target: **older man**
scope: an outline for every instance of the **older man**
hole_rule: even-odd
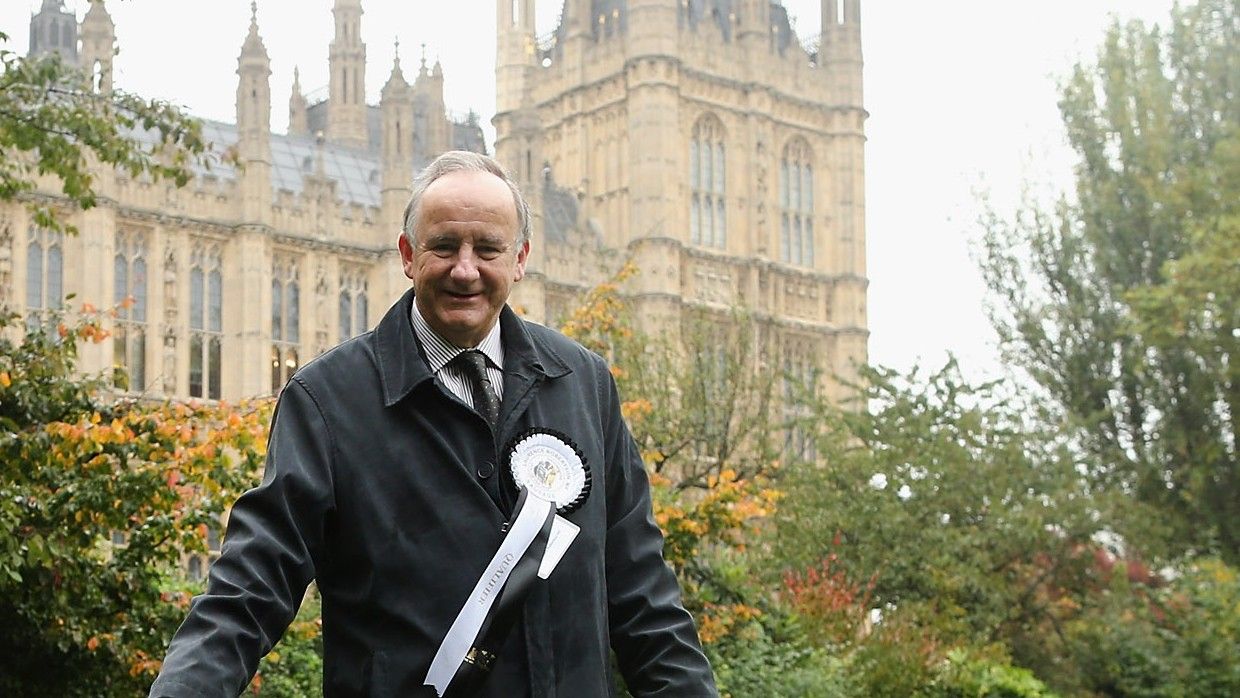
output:
[[[450,151],[418,175],[398,243],[404,271],[414,284],[371,332],[346,342],[301,369],[283,390],[273,423],[263,484],[237,500],[220,557],[171,645],[151,696],[237,696],[292,619],[309,582],[316,579],[322,602],[325,659],[324,686],[327,696],[477,695],[578,698],[611,695],[610,651],[634,696],[715,696],[712,676],[673,575],[662,559],[662,537],[652,518],[648,483],[633,441],[621,417],[615,385],[603,360],[558,333],[520,319],[505,305],[514,284],[522,279],[530,248],[528,207],[505,172],[487,156]]]

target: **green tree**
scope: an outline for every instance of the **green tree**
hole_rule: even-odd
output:
[[[114,167],[134,177],[144,175],[183,186],[193,177],[192,165],[209,163],[209,145],[203,141],[200,122],[182,113],[178,108],[158,100],[147,100],[122,90],[99,92],[91,89],[86,75],[54,54],[27,60],[4,48],[9,36],[0,33],[0,201],[22,198],[34,214],[36,223],[46,228],[73,230],[72,226],[65,225],[52,205],[34,196],[39,177],[52,176],[57,180],[65,203],[85,209],[96,205],[95,173],[99,167]]]
[[[868,411],[826,406],[817,411],[820,464],[798,467],[781,482],[786,494],[775,515],[774,559],[797,570],[817,570],[817,591],[804,591],[809,573],[793,573],[786,594],[800,612],[824,630],[837,629],[825,639],[843,653],[855,648],[872,673],[883,673],[914,686],[927,682],[951,648],[999,646],[1013,652],[1016,661],[1033,669],[1063,653],[1056,640],[1057,629],[1077,611],[1080,591],[1088,585],[1095,531],[1088,494],[1069,451],[1024,423],[1022,407],[1000,397],[997,385],[973,386],[964,381],[953,361],[936,373],[904,377],[888,370],[866,369],[862,397]],[[882,610],[873,639],[857,613]],[[924,675],[920,678],[908,667],[917,665]]]
[[[30,330],[19,344],[12,341],[16,315],[0,315],[0,524],[7,533],[0,541],[0,655],[0,694],[11,696],[130,696],[142,694],[153,679],[170,635],[182,618],[190,596],[177,581],[184,552],[205,552],[207,530],[243,488],[255,481],[263,452],[267,408],[102,402],[93,392],[101,382],[75,375],[77,341],[102,341],[107,335],[95,320]]]
[[[1118,696],[1207,698],[1240,695],[1240,666],[1235,659],[1240,655],[1240,573],[1216,558],[1207,558],[1186,565],[1170,583],[1142,583],[1117,574],[1101,592],[1093,608],[1066,626],[1065,632],[1073,648],[1073,666],[1061,667],[1067,672],[1077,674],[1082,692]]]
[[[1173,9],[1168,29],[1116,23],[1107,34],[1095,64],[1078,64],[1063,87],[1060,108],[1070,144],[1078,157],[1074,191],[1049,209],[1031,203],[1010,222],[992,214],[986,222],[981,267],[998,304],[993,316],[1007,360],[1029,374],[1048,398],[1050,424],[1063,424],[1087,463],[1094,485],[1141,507],[1116,523],[1131,544],[1166,554],[1215,550],[1233,564],[1240,560],[1240,466],[1236,455],[1240,399],[1237,308],[1236,219],[1240,195],[1240,5],[1234,0],[1202,0]]]

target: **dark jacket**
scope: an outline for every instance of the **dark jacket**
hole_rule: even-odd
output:
[[[716,696],[711,673],[673,575],[662,559],[662,537],[652,518],[647,479],[636,448],[620,414],[616,388],[604,361],[556,332],[522,320],[506,307],[500,315],[506,362],[504,399],[497,430],[443,388],[430,372],[410,327],[411,291],[391,308],[375,330],[338,346],[301,369],[282,392],[273,421],[262,485],[242,496],[232,510],[221,556],[211,568],[206,594],[196,598],[172,642],[151,696],[236,696],[292,620],[309,582],[316,579],[322,603],[326,696],[434,696],[422,683],[433,655],[472,586],[498,546],[506,514],[499,484],[504,444],[528,427],[549,427],[569,436],[582,450],[594,484],[587,501],[568,517],[582,529],[548,581],[535,586],[493,669],[483,696],[579,698],[610,695],[609,647],[634,696]]]

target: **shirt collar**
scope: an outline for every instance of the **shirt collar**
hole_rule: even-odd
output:
[[[436,374],[449,362],[462,352],[469,350],[477,350],[484,354],[493,365],[502,370],[504,366],[504,351],[501,339],[501,327],[498,320],[478,345],[474,347],[459,347],[446,340],[433,330],[421,313],[416,301],[411,304],[411,319],[415,335],[425,351],[428,365],[432,373]]]

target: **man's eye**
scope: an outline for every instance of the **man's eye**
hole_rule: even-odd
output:
[[[502,252],[501,248],[490,246],[481,246],[476,248],[478,255],[487,259],[492,259],[500,255]]]

